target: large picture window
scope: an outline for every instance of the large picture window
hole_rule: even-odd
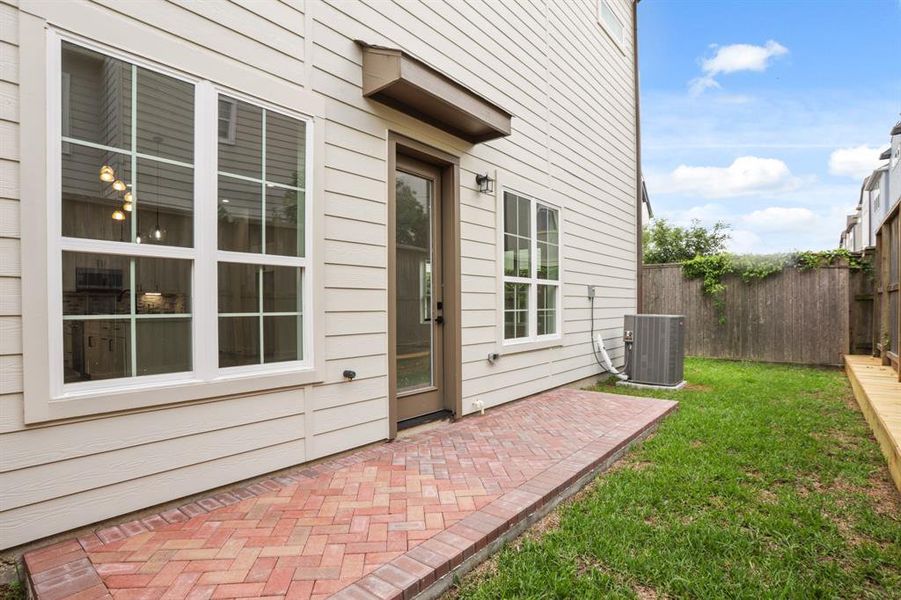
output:
[[[216,90],[210,82],[194,81],[67,41],[61,41],[59,101],[59,240],[56,263],[60,265],[61,317],[61,382],[71,389],[89,388],[103,380],[103,387],[179,379],[213,379],[234,373],[271,368],[270,363],[305,363],[304,291],[308,257],[306,196],[308,124],[304,119],[226,92],[198,93],[200,85]],[[201,320],[194,307],[205,307],[211,317]],[[215,285],[195,286],[199,280]]]
[[[560,280],[559,258],[560,252],[559,210],[535,199],[509,191],[503,191],[503,280],[504,314],[503,337],[505,341],[524,341],[544,339],[559,336],[560,318],[559,310]]]

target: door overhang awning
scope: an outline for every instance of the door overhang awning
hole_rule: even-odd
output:
[[[399,49],[373,45],[357,40],[356,43],[363,49],[363,95],[380,102],[473,143],[477,143],[510,135],[511,131],[511,114],[497,105],[424,63]]]

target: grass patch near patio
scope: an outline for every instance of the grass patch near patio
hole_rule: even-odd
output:
[[[680,409],[666,419],[655,435],[633,450],[618,464],[468,576],[448,595],[460,598],[660,598],[671,597],[727,598],[901,598],[901,499],[890,480],[879,449],[856,405],[844,373],[834,370],[698,359],[686,360],[687,389],[677,392],[660,392],[601,385],[598,391],[676,399]]]

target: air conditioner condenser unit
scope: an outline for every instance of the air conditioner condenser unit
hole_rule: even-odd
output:
[[[639,314],[624,316],[625,371],[629,381],[621,383],[678,388],[684,386],[684,335],[685,319],[683,315],[664,315]]]

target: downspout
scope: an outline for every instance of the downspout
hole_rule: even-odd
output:
[[[634,80],[635,129],[636,135],[635,150],[636,172],[636,313],[642,313],[642,284],[643,254],[642,237],[643,233],[642,214],[642,191],[641,146],[640,110],[640,96],[638,58],[637,6],[640,0],[635,0],[632,7],[633,27],[633,58]]]

